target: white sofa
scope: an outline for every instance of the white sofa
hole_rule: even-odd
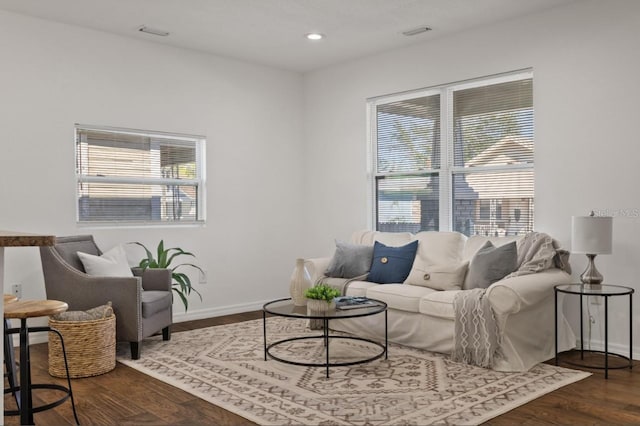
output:
[[[496,361],[493,368],[500,371],[526,371],[539,362],[554,358],[554,285],[571,282],[570,275],[558,268],[551,268],[538,273],[502,279],[490,285],[486,293],[502,334],[501,352],[503,356]],[[453,300],[456,293],[469,287],[470,283],[464,282],[461,290],[436,290],[426,287],[402,283],[380,284],[364,281],[350,281],[345,288],[345,295],[363,296],[384,301],[388,306],[388,336],[390,341],[435,352],[450,354],[454,346],[454,315]],[[420,257],[420,262],[414,260],[414,268],[420,263],[427,262],[434,265],[463,265],[472,259],[475,253],[489,240],[497,247],[517,239],[519,237],[489,237],[475,236],[468,238],[462,234],[454,232],[389,233],[373,231],[360,231],[352,235],[351,244],[373,245],[376,240],[388,246],[401,246],[417,239],[419,243],[416,258]],[[381,315],[360,318],[337,320],[331,320],[331,329],[378,339],[384,335],[384,323]],[[575,347],[576,339],[560,308],[558,313],[559,351],[568,350]],[[305,265],[311,276],[311,283],[322,279],[332,258],[305,259]]]

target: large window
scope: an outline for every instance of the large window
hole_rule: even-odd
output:
[[[374,209],[376,229],[383,231],[455,230],[468,235],[515,235],[531,231],[533,227],[534,197],[534,122],[531,72],[488,78],[371,100],[369,104],[372,136]]]
[[[106,224],[171,224],[196,223],[204,221],[204,137],[156,132],[77,125],[76,130],[77,217],[79,223]]]

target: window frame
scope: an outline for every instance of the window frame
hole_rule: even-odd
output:
[[[178,227],[184,227],[201,226],[206,224],[206,136],[199,135],[147,130],[95,125],[88,125],[76,123],[74,127],[74,138],[75,200],[76,223],[79,227],[92,228],[117,228]],[[147,137],[156,140],[169,139],[175,142],[184,141],[187,146],[194,145],[195,151],[195,161],[196,179],[178,179],[168,178],[104,176],[93,176],[81,173],[77,144],[82,132],[89,132],[91,131]],[[179,186],[190,185],[196,187],[196,220],[132,220],[128,219],[100,220],[81,220],[79,200],[80,195],[79,183],[100,183],[164,185],[175,185]]]
[[[453,231],[453,204],[454,200],[453,187],[454,174],[463,174],[499,172],[506,172],[522,170],[529,170],[533,171],[534,186],[533,205],[535,205],[535,161],[524,164],[512,164],[496,166],[476,166],[472,167],[454,166],[454,128],[453,95],[455,91],[527,79],[533,79],[533,69],[524,69],[517,71],[483,77],[382,96],[367,99],[366,117],[367,121],[367,154],[368,194],[369,228],[377,230],[378,218],[379,211],[378,206],[377,181],[381,178],[397,175],[408,176],[423,176],[431,174],[437,174],[439,178],[439,231]],[[380,105],[434,95],[439,93],[441,102],[440,119],[440,169],[421,169],[408,172],[386,173],[378,171],[378,160],[377,107]],[[533,211],[531,222],[535,224],[535,209]],[[532,138],[535,142],[535,124]]]

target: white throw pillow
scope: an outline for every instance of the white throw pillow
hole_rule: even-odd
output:
[[[465,262],[461,264],[437,265],[420,264],[420,262],[415,262],[411,271],[404,283],[411,285],[427,287],[437,290],[460,290],[464,281],[469,262]]]
[[[88,275],[99,276],[124,277],[134,277],[127,259],[126,253],[123,246],[119,245],[102,254],[102,256],[97,256],[81,252],[76,252],[81,261]]]

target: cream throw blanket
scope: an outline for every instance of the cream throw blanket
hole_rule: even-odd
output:
[[[502,332],[499,328],[490,304],[486,296],[486,289],[476,288],[476,289],[460,291],[455,295],[453,303],[455,328],[454,339],[454,348],[451,356],[453,361],[462,362],[488,368],[492,367],[496,359],[501,356],[500,350],[502,339]],[[518,264],[518,269],[505,277],[506,278],[536,273],[556,267],[570,274],[571,270],[568,260],[569,252],[558,248],[558,243],[546,233],[530,232],[517,242]]]

